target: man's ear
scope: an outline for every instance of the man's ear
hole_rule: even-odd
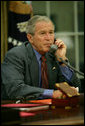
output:
[[[31,34],[27,34],[27,38],[30,43],[32,44],[33,42],[33,36]]]

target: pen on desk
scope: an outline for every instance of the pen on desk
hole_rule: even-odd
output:
[[[21,102],[21,100],[17,100],[15,103],[17,104]]]

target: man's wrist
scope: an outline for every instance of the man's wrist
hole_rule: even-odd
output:
[[[62,62],[62,59],[64,61],[68,61],[68,58],[65,56],[59,56],[55,54],[56,57],[58,62]]]

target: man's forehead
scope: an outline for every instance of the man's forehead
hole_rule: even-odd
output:
[[[38,29],[36,28],[41,28],[42,29],[47,27],[50,28],[54,29],[54,27],[51,21],[48,22],[44,21],[40,21],[36,23],[35,28]]]

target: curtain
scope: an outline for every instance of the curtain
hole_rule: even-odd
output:
[[[31,1],[9,1],[9,5],[8,18],[8,50],[16,46],[18,46],[22,44],[23,42],[28,41],[27,39],[26,32],[26,28],[28,20],[32,17],[33,12],[32,10]]]
[[[33,12],[31,4],[31,1],[8,1],[10,2],[5,1],[1,1],[1,63],[3,62],[6,52],[13,47],[21,44],[25,41],[27,40],[25,30],[24,31],[25,26],[27,23],[27,22],[30,18],[31,17],[33,16]]]

